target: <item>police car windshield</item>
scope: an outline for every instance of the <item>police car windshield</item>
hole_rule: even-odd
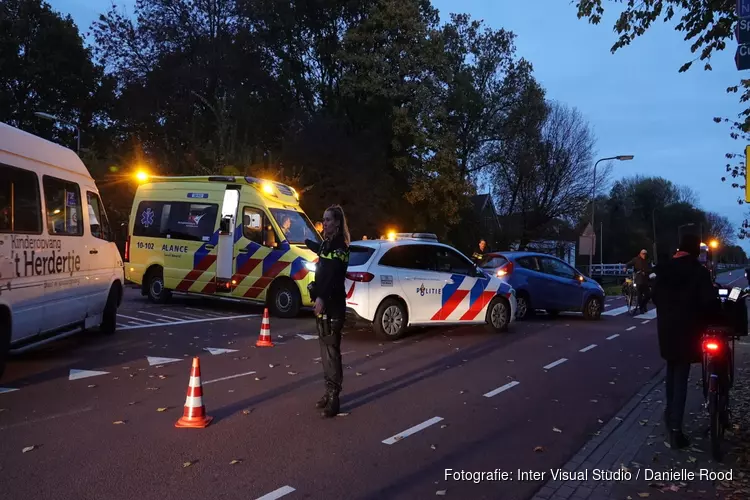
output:
[[[271,208],[270,211],[282,231],[282,239],[286,240],[290,244],[304,244],[305,240],[309,239],[320,243],[321,238],[310,221],[303,213],[291,210],[279,209]]]

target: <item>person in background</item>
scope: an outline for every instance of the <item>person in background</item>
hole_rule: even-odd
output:
[[[472,259],[475,264],[479,266],[483,263],[485,256],[487,252],[487,245],[485,239],[480,239],[478,246],[475,250],[472,255]]]
[[[648,250],[642,249],[638,255],[626,263],[626,267],[633,267],[636,273],[634,277],[637,291],[637,301],[641,315],[647,313],[647,306],[649,298],[649,294],[647,293],[649,286],[649,276],[651,272],[651,267],[648,258]]]
[[[316,408],[323,409],[322,416],[329,418],[338,415],[340,407],[339,396],[342,389],[343,376],[341,352],[342,331],[346,312],[346,297],[345,282],[349,256],[350,234],[343,209],[337,205],[333,205],[324,212],[323,223],[323,242],[319,244],[309,239],[305,241],[306,246],[318,254],[315,276],[315,282],[310,285],[310,294],[314,302],[314,311],[317,324],[326,391],[322,398],[316,403]]]
[[[720,312],[718,298],[708,270],[698,260],[700,252],[700,240],[697,235],[685,234],[681,240],[679,250],[671,259],[660,262],[657,267],[654,294],[654,300],[657,310],[657,326],[659,347],[661,356],[667,363],[666,386],[666,406],[664,419],[669,435],[669,442],[672,448],[686,448],[690,443],[682,429],[691,363],[700,363],[702,359],[701,337],[704,330]]]

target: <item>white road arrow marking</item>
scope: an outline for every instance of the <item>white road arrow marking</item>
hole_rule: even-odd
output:
[[[71,381],[76,380],[98,376],[107,374],[110,372],[102,371],[82,370],[74,369],[70,369],[69,380]]]

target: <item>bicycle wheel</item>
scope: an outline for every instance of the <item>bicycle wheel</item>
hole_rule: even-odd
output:
[[[636,287],[631,285],[629,297],[628,312],[631,316],[635,316],[637,312],[638,308],[637,297],[637,292]]]
[[[723,434],[721,399],[717,391],[710,394],[709,405],[710,434],[711,448],[711,456],[717,461],[722,461],[721,445]]]

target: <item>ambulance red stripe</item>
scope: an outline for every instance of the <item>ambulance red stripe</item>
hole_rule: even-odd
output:
[[[253,298],[257,298],[263,290],[265,290],[275,277],[292,263],[290,262],[283,262],[279,261],[271,265],[268,269],[267,273],[256,281],[247,291],[244,295],[246,297]]]

